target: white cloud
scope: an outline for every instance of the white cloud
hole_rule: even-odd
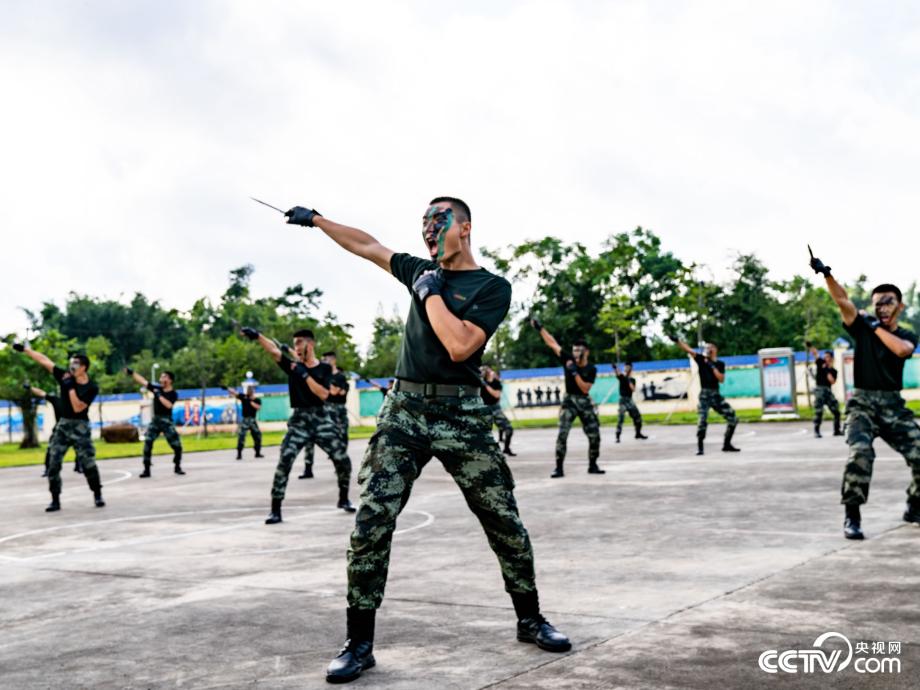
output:
[[[462,195],[473,207],[476,242],[494,247],[552,233],[596,245],[609,233],[643,225],[660,233],[667,248],[724,276],[733,251],[756,251],[780,278],[807,270],[804,243],[809,240],[844,278],[890,279],[906,284],[916,278],[916,201],[919,142],[917,11],[908,3],[879,6],[832,3],[466,3],[444,11],[429,3],[316,3],[254,2],[171,3],[60,2],[14,4],[0,29],[0,82],[6,106],[0,111],[0,220],[8,256],[0,331],[24,325],[16,307],[63,299],[69,290],[113,297],[138,291],[185,309],[197,296],[221,294],[230,267],[255,263],[254,290],[265,295],[297,282],[326,291],[324,303],[366,339],[378,303],[406,305],[405,289],[382,272],[339,250],[323,236],[282,225],[277,214],[248,200],[250,194],[280,206],[312,204],[331,217],[367,229],[395,250],[422,251],[417,221],[429,197],[442,194]]]

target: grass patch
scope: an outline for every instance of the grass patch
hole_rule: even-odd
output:
[[[205,451],[236,449],[236,433],[210,433],[207,438],[188,435],[181,436],[184,454]],[[31,449],[20,449],[17,443],[0,444],[0,467],[21,466],[43,464],[47,445]],[[95,443],[96,459],[100,460],[142,456],[143,442],[131,443],[113,444],[97,439]],[[284,431],[263,431],[263,447],[279,446],[284,436]],[[374,427],[350,427],[349,434],[350,439],[370,438],[374,431]],[[154,444],[153,456],[172,455],[172,450],[161,436]],[[69,449],[64,459],[65,463],[73,462],[75,458],[74,449]],[[251,438],[247,438],[247,451],[252,452]]]

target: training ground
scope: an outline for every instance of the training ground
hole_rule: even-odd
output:
[[[519,456],[511,459],[520,511],[533,540],[544,614],[575,643],[572,652],[556,656],[515,640],[515,618],[494,557],[454,483],[435,459],[426,467],[397,526],[386,598],[377,618],[376,666],[350,688],[706,688],[918,688],[920,662],[920,530],[900,521],[910,475],[904,461],[880,441],[870,502],[863,510],[864,543],[843,540],[839,488],[847,448],[840,438],[813,439],[809,423],[741,424],[736,438],[741,454],[719,453],[722,426],[712,425],[707,455],[696,458],[693,426],[647,427],[651,440],[636,441],[629,426],[618,446],[609,427],[603,428],[602,477],[586,474],[586,441],[579,427],[571,432],[566,478],[550,480],[555,430],[519,430],[513,441]],[[48,492],[36,466],[0,469],[0,688],[323,688],[324,670],[344,639],[345,552],[353,517],[333,508],[336,495],[332,464],[317,450],[315,480],[296,480],[302,465],[294,466],[282,525],[263,525],[278,448],[268,448],[266,459],[235,461],[233,450],[192,454],[185,458],[186,477],[173,476],[168,457],[155,458],[153,479],[139,480],[140,459],[100,461],[107,508],[97,509],[83,479],[65,464],[61,513],[45,514]],[[818,635],[833,631],[856,643],[897,641],[901,673],[858,673],[852,664],[838,672],[799,673],[767,674],[757,663],[766,650],[811,650]],[[367,441],[354,441],[350,453],[357,467]]]

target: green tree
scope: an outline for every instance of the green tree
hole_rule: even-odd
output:
[[[388,317],[384,316],[382,305],[378,305],[378,314],[374,319],[372,336],[362,374],[368,377],[392,377],[395,373],[396,366],[404,329],[404,322],[394,304],[392,316]]]

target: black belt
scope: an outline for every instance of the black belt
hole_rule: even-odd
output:
[[[478,396],[480,390],[478,386],[447,384],[418,383],[397,379],[393,386],[393,390],[403,392],[420,394],[426,397],[461,397]]]

